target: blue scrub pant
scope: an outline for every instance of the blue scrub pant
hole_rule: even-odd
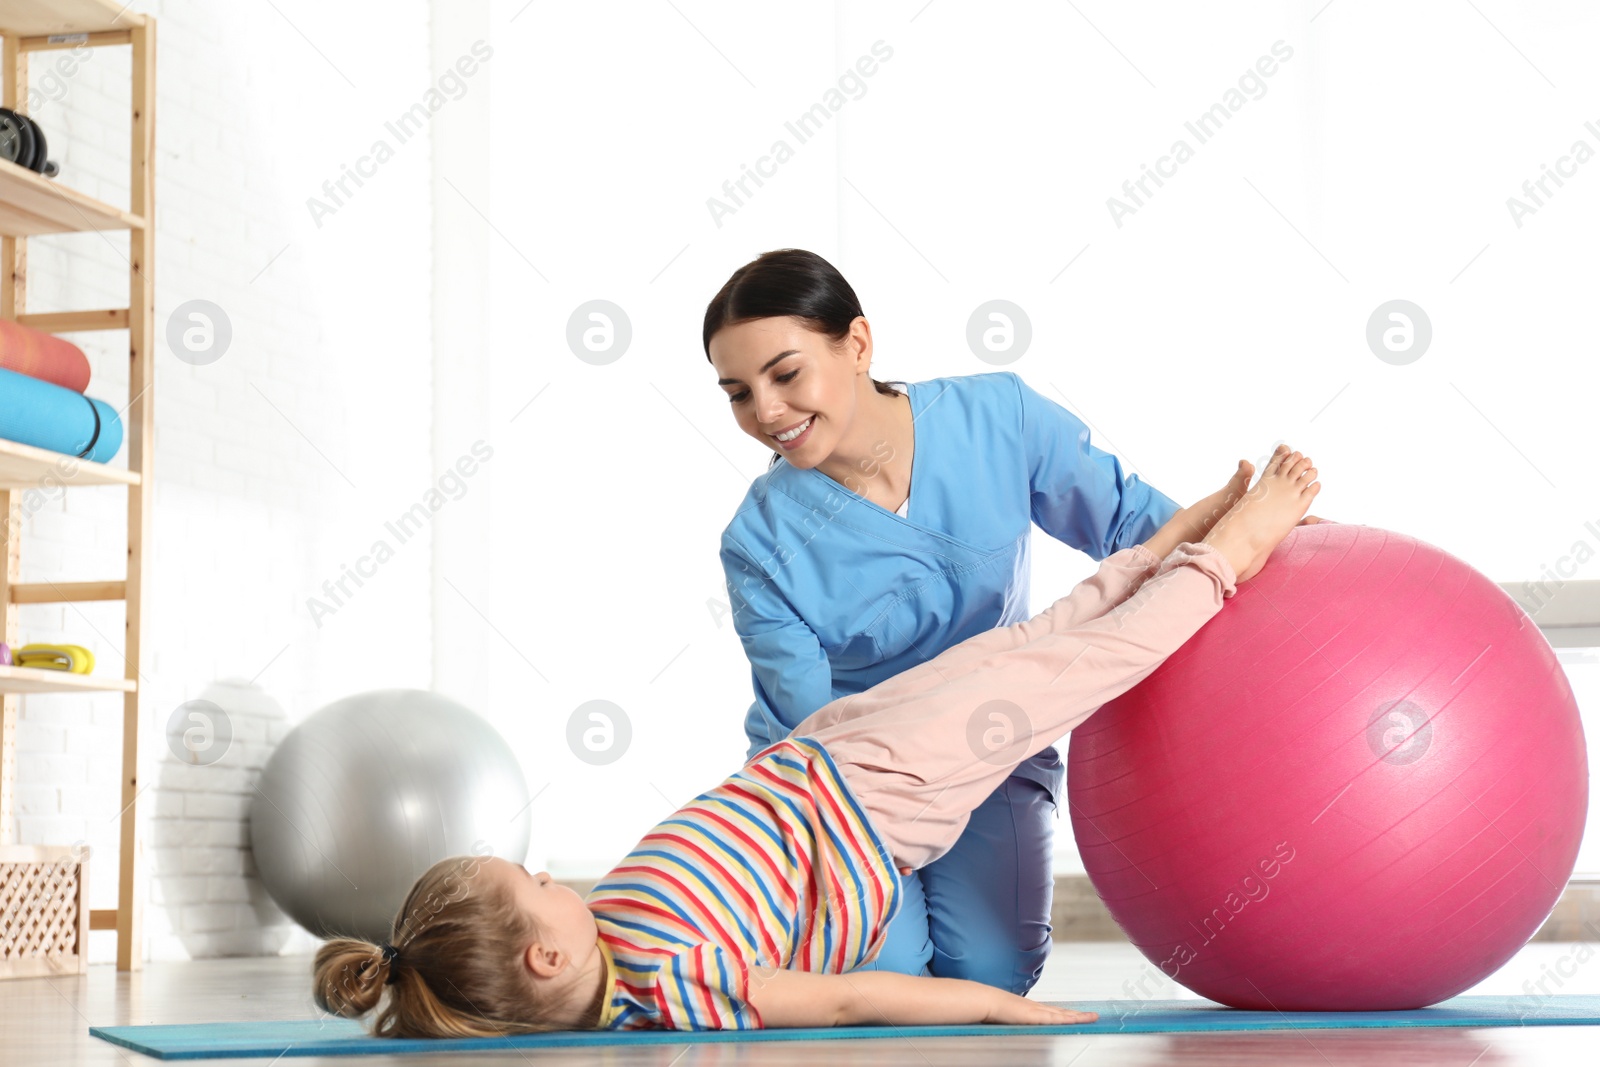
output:
[[[888,928],[886,940],[874,962],[860,969],[976,980],[1023,996],[1038,980],[1051,947],[1052,845],[1056,806],[1049,789],[1029,779],[1012,775],[970,815],[970,821],[952,849],[930,865],[902,877],[903,903]]]

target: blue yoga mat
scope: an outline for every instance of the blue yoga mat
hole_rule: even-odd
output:
[[[1100,1013],[1097,1023],[1073,1026],[1005,1026],[981,1025],[806,1028],[745,1031],[567,1031],[509,1037],[424,1040],[368,1037],[358,1021],[346,1019],[299,1020],[90,1027],[91,1035],[161,1060],[369,1054],[668,1044],[965,1036],[1057,1035],[1369,1028],[1498,1027],[1600,1024],[1600,995],[1543,996],[1462,996],[1425,1009],[1393,1012],[1258,1012],[1233,1010],[1205,1001],[1166,1000],[1131,1004],[1127,1001],[1074,1002],[1071,1007]]]
[[[98,462],[107,462],[115,456],[122,443],[123,429],[120,417],[110,405],[61,386],[9,370],[0,369],[0,437],[21,443]]]

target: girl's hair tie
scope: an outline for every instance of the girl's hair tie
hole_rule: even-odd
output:
[[[386,986],[394,984],[398,978],[398,970],[394,963],[399,954],[399,950],[391,944],[385,943],[379,947],[384,961],[390,965],[390,970],[385,982]]]

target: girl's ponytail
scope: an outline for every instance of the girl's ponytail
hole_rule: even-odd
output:
[[[377,1036],[437,1038],[485,1036],[598,1026],[603,989],[582,1006],[542,1001],[522,962],[522,953],[542,935],[537,924],[517,907],[514,896],[483,869],[486,857],[460,856],[440,861],[418,878],[394,921],[389,946],[349,937],[333,937],[319,948],[314,961],[314,997],[319,1007],[335,1015],[357,1017],[377,1012],[370,1030]]]

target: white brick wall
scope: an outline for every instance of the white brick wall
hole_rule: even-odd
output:
[[[289,727],[282,707],[260,687],[235,679],[207,686],[196,699],[214,704],[226,718],[231,737],[219,750],[191,754],[182,744],[183,721],[162,737],[147,841],[152,871],[147,921],[152,957],[169,958],[272,954],[314,946],[316,940],[297,927],[268,897],[259,881],[249,848],[248,808],[258,774]]]
[[[384,520],[430,484],[429,143],[418,136],[322,228],[312,227],[304,202],[381,134],[382,117],[410,105],[430,82],[427,2],[387,4],[380,20],[355,1],[281,0],[275,5],[219,5],[173,0],[133,5],[158,21],[155,494],[149,562],[140,809],[147,849],[147,949],[157,958],[304,948],[253,879],[241,811],[254,774],[283,728],[333,698],[380,685],[428,685],[428,546],[411,544],[333,618],[315,626],[305,600],[370,545]],[[118,695],[24,697],[18,731],[17,841],[90,844],[92,907],[115,904],[122,701]],[[115,204],[127,204],[128,49],[96,50],[35,109],[65,184]],[[41,498],[23,528],[22,580],[85,580],[123,575],[125,495],[120,489],[81,488]],[[30,240],[28,311],[126,305],[126,237],[74,235]],[[170,713],[222,677],[258,680],[286,709],[279,723],[243,714],[236,763],[183,767],[167,752],[164,730]],[[96,653],[98,672],[123,672],[121,604],[27,606],[20,615],[22,640],[82,643]],[[179,360],[165,345],[166,316],[196,297],[221,305],[234,327],[231,349],[203,368]],[[121,408],[128,394],[124,332],[74,335],[94,367],[89,393]],[[112,934],[93,934],[91,960],[112,959]],[[56,53],[32,57],[36,80],[51,72]]]

